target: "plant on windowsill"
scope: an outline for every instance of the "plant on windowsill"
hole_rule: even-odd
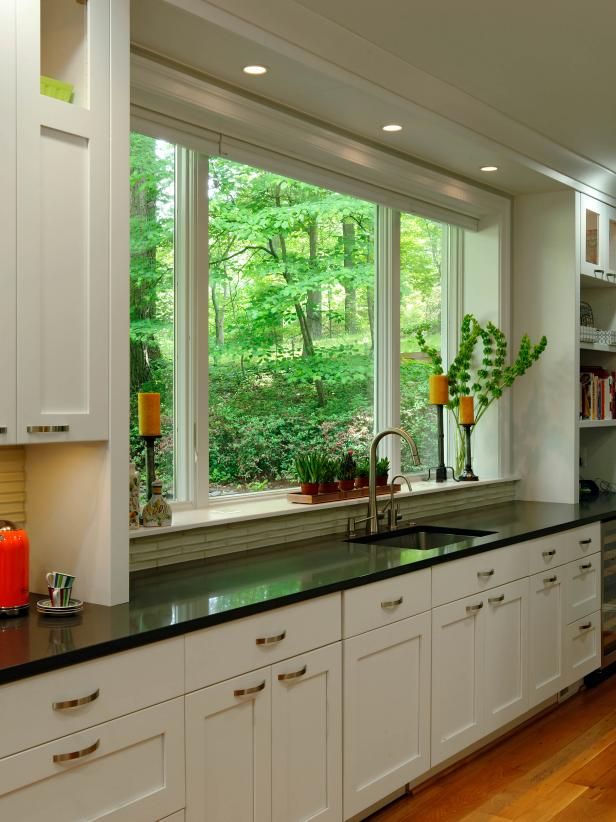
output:
[[[376,486],[382,487],[387,485],[388,476],[390,468],[390,463],[388,457],[384,457],[377,460],[376,465]]]
[[[472,314],[466,314],[462,322],[458,352],[447,371],[450,398],[447,406],[455,421],[457,433],[456,463],[455,467],[456,475],[460,474],[464,466],[465,453],[464,432],[459,420],[460,397],[473,396],[475,412],[472,432],[492,404],[503,395],[505,389],[511,387],[516,379],[524,374],[540,357],[547,346],[547,339],[545,335],[534,345],[527,334],[522,335],[517,356],[512,365],[506,365],[508,344],[505,334],[494,323],[489,322],[483,327]],[[415,333],[420,349],[430,360],[433,374],[443,374],[442,359],[439,351],[427,344],[424,334],[421,330]],[[480,339],[482,344],[482,356],[480,364],[473,360],[475,349]]]
[[[361,488],[369,486],[369,460],[366,458],[361,458],[357,463],[355,483],[355,488]]]
[[[338,483],[336,480],[338,469],[338,460],[335,459],[324,453],[321,469],[320,480],[318,489],[320,494],[338,492]]]
[[[353,489],[356,475],[357,466],[353,456],[353,450],[348,450],[339,462],[338,471],[338,486],[341,491],[348,491]]]
[[[300,483],[301,493],[307,495],[317,495],[319,488],[319,484],[322,475],[324,454],[316,450],[295,455],[295,467]]]

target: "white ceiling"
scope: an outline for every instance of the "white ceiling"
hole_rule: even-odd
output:
[[[389,146],[464,176],[512,193],[553,189],[563,183],[583,189],[587,185],[616,197],[615,103],[609,89],[616,67],[609,21],[616,22],[616,3],[563,0],[523,0],[507,5],[482,0],[413,2],[403,0],[219,0],[131,0],[132,41],[242,89],[291,108],[369,140]],[[271,69],[264,78],[248,78],[240,69],[248,62],[263,62]],[[385,136],[379,126],[392,121],[404,124],[403,132]],[[482,164],[498,164],[500,170],[491,176],[478,171]]]

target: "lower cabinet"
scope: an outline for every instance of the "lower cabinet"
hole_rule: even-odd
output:
[[[563,633],[565,621],[564,609],[565,573],[564,567],[559,567],[530,576],[529,583],[529,708],[534,707],[560,691],[565,685],[565,667]]]
[[[341,675],[340,642],[197,691],[186,697],[187,785],[186,822],[226,822],[240,820],[248,822],[316,820],[331,822],[342,819],[341,707]]]
[[[601,612],[597,611],[565,627],[565,650],[566,664],[565,685],[570,685],[598,668],[601,662]]]
[[[102,819],[117,822],[151,822],[169,816],[184,806],[184,699],[180,697],[39,746],[0,760],[0,819],[24,822],[79,822]]]
[[[431,628],[430,613],[426,612],[343,641],[344,677],[344,819],[355,815],[420,775],[430,768],[430,704]]]

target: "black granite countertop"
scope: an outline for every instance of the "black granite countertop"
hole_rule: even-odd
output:
[[[65,618],[39,616],[33,605],[39,597],[33,595],[29,616],[0,620],[0,684],[156,641],[255,613],[462,557],[588,523],[616,517],[616,495],[603,495],[596,501],[576,505],[514,502],[421,520],[420,524],[489,531],[488,536],[464,538],[446,547],[423,550],[346,542],[340,535],[258,550],[132,574],[130,603],[109,607],[87,604],[81,615]]]

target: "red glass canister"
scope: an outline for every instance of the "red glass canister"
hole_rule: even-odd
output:
[[[8,520],[0,519],[0,616],[17,615],[27,610],[29,606],[29,542],[27,533]]]

